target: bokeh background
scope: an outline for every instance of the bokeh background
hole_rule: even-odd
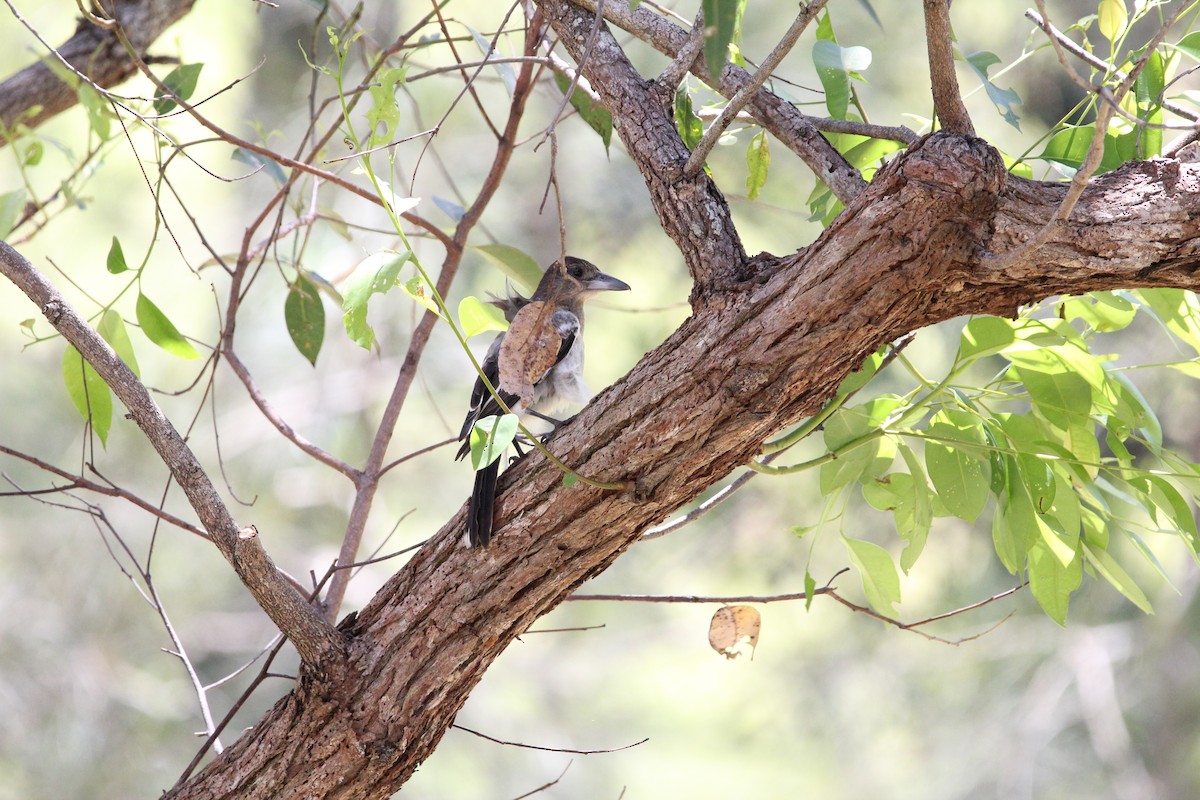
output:
[[[1157,611],[1146,617],[1106,585],[1089,579],[1074,600],[1066,630],[1049,621],[1026,592],[930,628],[953,640],[996,629],[956,647],[935,643],[828,602],[762,605],[763,633],[755,657],[726,660],[707,646],[707,622],[718,606],[569,602],[549,615],[496,662],[459,716],[461,725],[502,740],[573,750],[629,749],[588,755],[501,746],[456,728],[403,791],[413,797],[514,797],[557,779],[542,795],[565,798],[671,797],[980,798],[1192,798],[1200,795],[1200,663],[1195,564],[1177,541],[1150,538],[1170,583],[1132,562]],[[214,548],[122,503],[96,499],[112,528],[68,508],[77,501],[50,496],[0,499],[0,799],[152,797],[171,785],[200,744],[196,695],[156,612],[127,574],[129,554],[152,566],[155,588],[204,683],[217,682],[258,653],[275,633]],[[822,504],[814,474],[757,479],[700,521],[633,549],[583,591],[643,594],[762,595],[801,591],[806,568],[822,582],[847,565],[838,530],[899,550],[889,517],[856,506],[802,539],[793,530],[818,523]],[[277,563],[295,576],[322,575],[337,553],[352,494],[346,479],[310,462],[261,417],[227,369],[219,370],[210,396],[190,387],[196,369],[134,336],[144,379],[222,482],[239,521],[256,524]],[[615,136],[610,154],[586,125],[571,117],[559,126],[558,168],[570,250],[634,285],[633,293],[596,301],[590,313],[588,379],[596,389],[616,380],[683,320],[690,286],[680,258],[657,225],[643,184]],[[142,286],[187,334],[211,343],[225,282],[175,202],[165,204],[171,232],[154,228],[154,198],[128,146],[118,144],[97,161],[74,206],[18,247],[90,314],[125,286],[103,267],[114,234],[132,265],[148,258]],[[371,301],[378,346],[368,353],[345,339],[337,307],[327,303],[327,342],[314,369],[295,351],[282,324],[287,268],[268,267],[254,283],[238,333],[241,354],[269,399],[303,435],[352,463],[363,459],[420,309],[399,290]],[[289,151],[306,121],[315,4],[290,0],[266,4],[209,0],[160,39],[152,52],[205,64],[197,97],[246,79],[203,106],[230,131]],[[61,384],[61,340],[33,341],[19,323],[39,314],[14,287],[0,283],[0,443],[74,469],[92,448]],[[830,6],[840,43],[870,47],[874,59],[857,88],[873,122],[919,127],[931,112],[919,6],[899,0],[872,0],[882,27],[856,2],[839,0]],[[805,207],[814,179],[796,158],[774,145],[769,183],[757,201],[746,200],[744,150],[752,129],[716,151],[709,164],[731,203],[749,252],[787,253],[811,242],[820,231]],[[987,514],[977,527],[940,519],[922,560],[904,581],[903,619],[920,619],[984,599],[1017,583],[993,557]],[[471,472],[444,447],[390,471],[376,502],[363,552],[391,552],[423,540],[459,508],[469,492]],[[561,99],[548,85],[537,92],[521,132],[527,137],[472,243],[514,245],[547,264],[558,252],[558,219],[540,207],[550,165],[549,147],[533,148]],[[274,187],[266,173],[228,182],[247,173],[222,142],[195,146],[168,174],[213,248],[230,254]],[[464,102],[420,163],[421,141],[398,148],[396,181],[424,199],[418,212],[449,226],[430,198],[472,197],[492,154],[492,139]],[[979,131],[1011,155],[1025,152],[1079,99],[1045,48],[995,80],[1021,94],[1021,131],[1007,125],[964,70],[961,75]],[[446,328],[437,329],[390,450],[396,458],[456,434],[472,380],[470,364]],[[371,252],[393,245],[378,209],[325,188],[317,204],[356,226],[347,239],[330,225],[315,228],[303,252],[287,239],[276,252],[335,282]],[[1022,16],[1026,3],[955,3],[955,30],[962,51],[992,50],[1007,64],[1042,43]],[[102,475],[188,515],[159,462],[119,411],[106,449],[93,445]],[[1161,414],[1167,441],[1200,459],[1197,389],[1179,374],[1146,369],[1133,377]],[[46,196],[86,146],[86,116],[77,108],[38,130],[47,154],[27,178]],[[462,83],[442,77],[414,82],[401,102],[403,132],[425,130],[441,116]],[[794,2],[752,0],[742,48],[751,60],[764,57],[792,17]],[[1162,332],[1144,322],[1102,341],[1127,366],[1179,358]],[[943,373],[954,355],[961,321],[922,331],[906,353],[928,375]],[[22,16],[48,42],[62,42],[77,23],[70,0],[13,1]],[[10,8],[0,10],[0,72],[7,75],[45,52]],[[781,90],[823,115],[810,58],[811,31],[781,68]],[[427,3],[370,3],[362,22],[383,43],[428,11]],[[449,300],[504,289],[504,274],[475,252],[469,254]],[[454,0],[446,12],[457,32],[493,30],[508,5]],[[345,612],[363,605],[400,562],[365,567],[350,586]],[[281,677],[263,685],[235,719],[231,732],[251,725],[291,684]],[[1,455],[2,493],[50,485],[47,475]],[[222,716],[246,684],[251,670],[208,692],[213,712]],[[0,152],[0,193],[22,185],[12,147]],[[488,109],[498,117],[508,104],[496,75],[480,82]],[[1050,10],[1062,24],[1096,11],[1088,2],[1053,2]],[[648,75],[666,61],[633,43],[629,52]],[[202,138],[200,130],[177,118],[168,129],[183,142]],[[410,73],[447,59],[432,47],[413,59]],[[433,268],[440,262],[437,244],[418,240],[417,253]],[[139,157],[153,162],[154,148],[144,134],[133,134]],[[838,587],[862,603],[854,577],[842,576]],[[134,80],[119,91],[145,97],[148,83]],[[878,390],[902,388],[903,377],[884,376]],[[669,3],[690,20],[696,3]],[[288,673],[296,660],[285,654],[275,671]],[[132,319],[132,297],[117,305]]]

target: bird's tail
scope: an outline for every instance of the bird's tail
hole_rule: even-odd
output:
[[[467,525],[468,539],[472,547],[486,546],[490,541],[492,530],[495,494],[500,466],[500,458],[487,466],[477,471],[468,512]]]

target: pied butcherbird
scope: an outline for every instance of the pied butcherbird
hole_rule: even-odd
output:
[[[600,271],[594,264],[569,255],[547,269],[531,299],[515,295],[495,301],[510,322],[509,331],[499,334],[490,346],[480,367],[485,377],[511,411],[522,418],[522,424],[536,417],[556,425],[560,414],[573,404],[585,404],[591,396],[583,379],[583,302],[601,291],[629,291],[629,285]],[[472,546],[486,546],[491,539],[495,493],[500,464],[499,458],[476,472],[467,521],[468,540]],[[455,459],[462,459],[470,450],[470,435],[478,420],[505,413],[482,379],[477,376],[471,396],[471,404],[458,438],[462,443]]]

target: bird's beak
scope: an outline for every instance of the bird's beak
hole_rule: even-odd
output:
[[[585,286],[585,290],[589,292],[604,291],[626,291],[631,290],[630,286],[621,280],[603,273],[599,273],[596,277],[589,280]]]

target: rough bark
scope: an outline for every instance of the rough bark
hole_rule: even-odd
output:
[[[27,67],[0,83],[0,124],[8,130],[18,121],[31,128],[76,104],[79,100],[75,89],[62,81],[42,61]],[[114,34],[82,19],[73,36],[55,50],[75,70],[103,88],[116,86],[133,75],[137,68]],[[102,14],[119,22],[139,55],[144,57],[147,50],[166,28],[186,14],[194,4],[194,0],[107,0],[98,4]],[[8,143],[0,138],[0,146]]]
[[[559,471],[536,453],[506,473],[501,481],[495,542],[486,550],[461,547],[464,513],[460,512],[383,587],[367,607],[338,626],[348,654],[338,674],[303,672],[296,688],[220,756],[166,796],[174,798],[381,798],[391,796],[432,752],[474,686],[507,645],[584,581],[603,570],[650,527],[758,453],[766,438],[817,410],[867,354],[907,332],[967,313],[1009,313],[1024,303],[1059,293],[1142,286],[1200,287],[1200,165],[1161,160],[1133,164],[1091,182],[1068,224],[1052,230],[1044,246],[1000,270],[985,256],[1010,251],[1035,235],[1055,211],[1066,187],[1007,177],[998,154],[982,140],[946,134],[925,138],[882,170],[817,241],[793,256],[746,259],[718,189],[704,176],[684,180],[680,168],[687,155],[651,86],[637,77],[605,31],[582,68],[619,120],[617,129],[642,172],[665,230],[678,242],[699,287],[694,316],[552,439],[550,447],[558,457],[588,477],[631,484],[628,492],[607,492],[579,483],[564,489]],[[582,58],[591,18],[565,3],[545,1],[546,16],[576,58]]]
[[[1005,270],[991,270],[979,256],[1009,249],[1030,236],[1055,211],[1063,187],[1006,177],[998,154],[981,140],[942,134],[925,140],[887,168],[819,240],[796,255],[764,262],[757,278],[725,291],[720,302],[710,302],[552,440],[552,452],[587,475],[606,481],[634,481],[633,493],[604,492],[579,484],[563,489],[559,471],[535,454],[509,471],[501,482],[495,544],[481,551],[460,547],[464,515],[460,513],[380,591],[366,609],[340,626],[350,643],[348,679],[334,687],[306,678],[258,724],[171,798],[386,797],[405,781],[433,749],[486,669],[514,638],[584,581],[603,570],[651,526],[757,453],[767,436],[815,411],[848,373],[881,344],[923,326],[969,313],[1009,313],[1021,304],[1057,293],[1140,286],[1200,287],[1200,166],[1159,160],[1130,165],[1095,181],[1082,200],[1072,225],[1055,233],[1043,251]]]

